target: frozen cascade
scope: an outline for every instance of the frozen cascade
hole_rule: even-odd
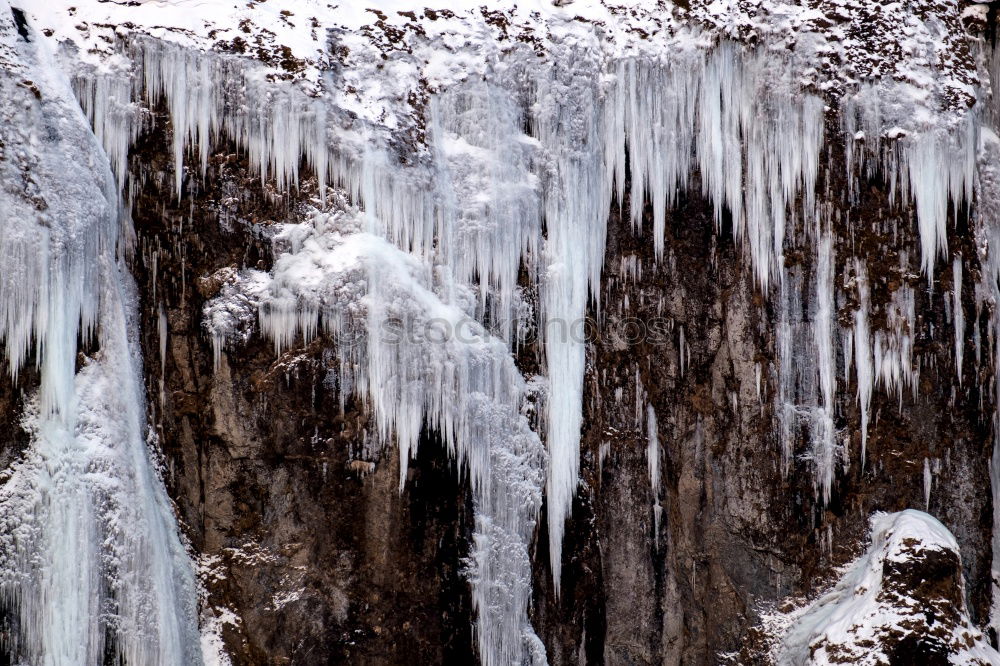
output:
[[[503,339],[510,340],[518,322],[517,277],[522,258],[537,257],[541,238],[541,220],[539,180],[531,167],[537,152],[537,143],[523,133],[524,113],[509,91],[513,81],[471,81],[433,97],[430,106],[430,133],[435,162],[438,166],[435,188],[441,195],[442,234],[445,241],[443,263],[449,266],[457,283],[478,285],[480,320],[495,322],[491,329]],[[496,76],[505,78],[511,75],[501,71]]]
[[[775,411],[777,415],[782,474],[787,475],[791,467],[794,443],[799,434],[799,415],[803,410],[802,405],[806,402],[814,402],[816,393],[815,372],[809,363],[813,357],[808,350],[802,350],[801,341],[805,339],[806,316],[803,310],[802,293],[805,281],[800,266],[786,267],[778,288],[778,318],[775,334],[775,346],[777,358],[777,389],[775,393]],[[804,363],[794,364],[795,358],[801,358]]]
[[[915,295],[912,287],[904,286],[894,292],[889,303],[885,305],[885,328],[877,331],[873,338],[872,350],[876,383],[889,393],[895,392],[900,403],[904,387],[916,391],[919,373],[913,362],[913,347],[916,324]],[[909,263],[905,253],[901,253],[900,266],[905,269]]]
[[[872,395],[876,386],[894,394],[901,401],[904,387],[915,390],[918,374],[913,362],[913,335],[916,323],[914,292],[910,286],[903,286],[894,293],[890,302],[884,305],[885,326],[872,333],[871,326],[872,307],[868,272],[864,260],[855,258],[852,284],[856,288],[858,305],[853,314],[853,325],[848,332],[857,381],[857,396],[860,414],[861,438],[861,465],[865,465],[869,432]],[[907,270],[909,258],[902,252],[900,259],[900,270]],[[955,319],[956,335],[962,335],[958,330],[962,320]]]
[[[384,239],[362,231],[366,215],[344,209],[334,213],[315,213],[306,223],[285,225],[275,239],[278,257],[271,275],[249,270],[230,286],[258,307],[262,330],[282,348],[298,334],[313,335],[322,328],[339,347],[338,375],[341,387],[362,397],[372,410],[381,443],[397,442],[404,471],[425,425],[441,433],[452,455],[468,469],[474,501],[476,526],[468,566],[478,620],[476,626],[480,657],[485,665],[546,663],[544,648],[528,622],[527,612],[532,590],[529,548],[540,508],[546,453],[529,424],[529,388],[513,363],[506,342],[492,336],[467,313],[475,309],[475,296],[460,284],[436,282],[421,260],[396,248]],[[206,320],[224,336],[232,335],[231,291],[206,305]],[[445,302],[441,295],[449,294],[457,305]]]
[[[200,664],[194,572],[178,533],[171,506],[146,445],[144,396],[137,345],[132,339],[136,302],[129,276],[118,258],[118,198],[109,163],[38,32],[19,39],[7,0],[0,2],[0,142],[5,148],[0,167],[3,183],[26,183],[25,190],[0,190],[0,208],[6,221],[0,235],[0,254],[7,278],[0,285],[0,333],[13,374],[31,357],[41,368],[40,390],[28,401],[23,425],[31,437],[28,451],[9,469],[0,492],[0,586],[3,602],[16,618],[12,646],[18,658],[32,664],[101,664],[107,652],[133,664]],[[100,349],[75,372],[78,339],[95,337]]]
[[[706,50],[691,39],[655,56],[604,57],[599,49],[554,43],[552,60],[543,64],[516,49],[483,68],[482,75],[451,83],[429,99],[428,148],[404,166],[389,148],[389,132],[356,119],[307,84],[269,80],[263,67],[243,58],[199,51],[137,36],[122,44],[123,54],[140,66],[134,78],[118,70],[77,69],[77,87],[121,178],[125,147],[138,129],[140,103],[165,102],[174,130],[175,183],[180,197],[184,179],[182,156],[194,149],[203,169],[213,140],[225,137],[244,150],[261,175],[286,190],[298,184],[300,158],[319,176],[321,191],[330,183],[344,188],[362,210],[363,231],[420,260],[417,271],[442,303],[480,320],[499,343],[511,346],[519,297],[517,275],[523,264],[540,289],[547,390],[539,423],[548,447],[547,490],[551,564],[558,592],[562,535],[578,480],[585,346],[565,333],[586,314],[603,267],[606,214],[614,199],[625,203],[625,160],[631,167],[632,224],[642,225],[640,200],[651,201],[654,248],[662,256],[666,213],[695,171],[721,225],[724,210],[732,215],[734,231],[763,291],[777,282],[782,316],[778,329],[778,403],[784,469],[789,469],[793,440],[808,429],[818,492],[828,498],[838,456],[833,421],[837,328],[834,322],[833,245],[819,238],[817,274],[784,265],[784,247],[797,223],[810,227],[816,220],[815,191],[824,126],[823,100],[803,93],[793,68],[776,51],[747,49],[724,42]],[[943,247],[949,206],[969,201],[976,130],[972,119],[947,131],[930,131],[884,115],[879,100],[893,97],[864,88],[845,105],[844,131],[873,139],[848,142],[847,168],[851,174],[887,173],[895,199],[916,202],[924,271],[929,274]],[[912,361],[913,291],[906,286],[893,295],[887,331],[870,331],[866,306],[855,315],[853,342],[865,431],[873,386],[899,391],[916,385]],[[261,323],[279,348],[316,333],[323,310],[317,301],[288,293],[262,310]],[[404,470],[422,418],[447,401],[441,395],[389,410],[370,397],[384,438],[396,435]],[[233,303],[208,312],[218,354],[242,315]],[[229,293],[246,288],[261,298],[270,283],[263,276],[243,275]],[[473,450],[459,429],[446,434],[457,452]]]

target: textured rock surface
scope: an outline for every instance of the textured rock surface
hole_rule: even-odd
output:
[[[268,266],[271,246],[262,241],[268,227],[292,214],[296,201],[269,197],[236,154],[215,154],[205,178],[189,182],[194,202],[172,203],[163,155],[166,135],[162,129],[145,136],[131,158],[135,169],[151,174],[136,202],[136,274],[144,295],[143,338],[152,416],[169,469],[167,481],[201,565],[210,604],[224,621],[223,637],[235,663],[434,663],[463,660],[472,653],[468,591],[459,569],[470,531],[467,492],[439,443],[429,436],[409,474],[406,493],[398,492],[398,457],[367,455],[364,407],[352,401],[342,405],[335,387],[328,383],[321,341],[275,356],[272,347],[259,339],[230,355],[213,371],[211,340],[202,330],[201,305],[220,288],[211,278],[221,268],[234,265]],[[160,357],[160,308],[166,317],[166,353]],[[225,206],[229,225],[219,225],[219,206]]]
[[[710,207],[692,197],[670,215],[667,259],[655,265],[651,247],[630,230],[626,213],[611,210],[608,256],[638,258],[643,275],[631,278],[611,264],[606,271],[599,338],[589,350],[582,483],[568,531],[562,598],[553,600],[542,533],[537,542],[534,621],[554,663],[714,663],[718,652],[739,651],[762,603],[820,591],[833,567],[852,558],[865,541],[870,511],[924,506],[923,459],[947,460],[935,477],[930,509],[955,533],[962,547],[972,619],[981,624],[989,605],[990,488],[985,464],[991,445],[987,423],[980,422],[977,390],[953,399],[949,328],[923,338],[929,353],[938,353],[938,382],[926,380],[915,397],[905,394],[902,408],[876,393],[881,418],[870,434],[865,471],[856,462],[838,479],[835,504],[823,507],[816,501],[808,462],[798,457],[786,479],[781,472],[766,379],[758,399],[755,365],[772,353],[769,303],[761,299],[728,234],[714,232]],[[194,545],[206,565],[210,602],[240,618],[223,633],[236,663],[315,663],[315,658],[389,664],[473,659],[468,595],[458,562],[467,550],[470,514],[458,474],[432,440],[423,448],[403,492],[398,494],[396,454],[372,456],[364,452],[365,409],[351,400],[341,409],[336,389],[325,381],[322,340],[276,355],[259,339],[226,355],[214,373],[210,340],[200,328],[201,303],[213,294],[209,277],[227,265],[267,265],[271,257],[259,229],[294,213],[295,201],[268,199],[234,154],[216,154],[194,201],[176,209],[152,177],[137,204],[137,273],[145,298],[143,327],[151,406],[171,472],[168,481]],[[663,450],[660,530],[654,547],[652,498],[647,463],[647,432],[636,420],[636,376],[658,415]],[[142,142],[132,158],[136,169],[167,172],[160,129]],[[669,326],[636,346],[623,344],[635,322]],[[157,298],[164,305],[168,326],[165,372],[160,372]],[[840,404],[845,426],[859,419],[855,402]],[[219,226],[214,210],[229,200],[228,227]],[[882,197],[875,187],[867,213],[875,218]],[[857,462],[861,440],[856,436],[848,457]],[[686,350],[683,373],[678,350],[683,329]],[[921,311],[943,319],[940,302]]]
[[[769,326],[761,322],[769,313],[734,254],[732,239],[712,233],[710,211],[696,199],[674,211],[668,233],[671,259],[656,267],[650,247],[632,236],[625,223],[611,226],[609,256],[637,256],[645,260],[642,280],[630,281],[609,270],[602,302],[609,330],[623,330],[629,319],[647,323],[666,316],[676,327],[663,344],[624,348],[612,341],[595,345],[588,376],[587,443],[580,503],[575,506],[573,527],[568,557],[575,586],[566,585],[560,607],[547,597],[548,585],[539,585],[539,619],[556,663],[575,663],[577,647],[585,637],[592,660],[616,663],[713,663],[716,652],[740,651],[761,602],[817,592],[833,567],[851,559],[865,539],[870,511],[923,506],[923,459],[947,459],[931,496],[931,511],[955,532],[962,547],[972,615],[981,624],[989,608],[991,499],[985,459],[992,448],[988,424],[978,418],[975,404],[954,408],[950,389],[942,395],[933,381],[925,382],[915,397],[906,395],[902,408],[883,397],[880,421],[869,437],[867,465],[860,469],[860,437],[851,442],[848,473],[838,477],[835,503],[824,507],[816,501],[804,449],[798,449],[792,471],[783,479],[775,434],[767,425],[771,403],[765,387],[758,399],[754,365],[774,351]],[[663,454],[663,515],[658,549],[653,542],[653,505],[647,468],[645,428],[636,425],[636,374],[658,414]],[[940,354],[939,378],[950,382],[948,339],[934,341],[928,331],[923,343]],[[857,404],[852,401],[838,406],[845,424],[858,422]],[[679,355],[680,326],[691,356],[682,374]],[[710,255],[718,256],[714,269],[693,271],[689,267],[711,264]],[[605,633],[596,637],[585,633],[588,626]]]

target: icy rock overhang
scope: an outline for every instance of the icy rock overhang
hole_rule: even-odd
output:
[[[866,554],[844,567],[840,579],[832,589],[811,604],[790,614],[791,623],[772,656],[777,664],[799,666],[842,663],[866,665],[936,663],[979,665],[1000,664],[1000,655],[970,621],[966,608],[960,549],[952,533],[931,515],[915,510],[906,510],[899,513],[874,515],[871,520],[871,544]]]

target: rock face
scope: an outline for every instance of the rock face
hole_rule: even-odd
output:
[[[974,412],[951,409],[951,395],[935,398],[929,382],[897,404],[889,397],[876,398],[881,419],[869,436],[867,464],[860,466],[860,438],[856,434],[849,450],[850,466],[838,479],[834,502],[825,506],[815,498],[807,442],[798,441],[791,470],[783,475],[775,433],[769,425],[768,379],[758,380],[755,367],[774,352],[774,341],[762,321],[762,305],[747,272],[740,269],[731,237],[713,233],[709,209],[695,198],[673,212],[666,236],[674,257],[656,266],[649,248],[612,214],[608,255],[637,258],[645,266],[640,280],[609,269],[601,299],[608,330],[619,330],[635,322],[672,321],[673,329],[664,343],[624,347],[615,338],[595,344],[589,372],[583,481],[570,535],[569,577],[558,605],[539,584],[539,611],[550,650],[550,659],[560,664],[576,660],[581,643],[594,663],[712,663],[718,653],[740,653],[763,601],[817,592],[833,567],[852,558],[866,539],[870,512],[924,506],[924,458],[946,460],[933,477],[929,508],[954,531],[962,547],[971,614],[980,625],[989,614],[990,522],[989,470],[975,461],[990,456],[989,424]],[[655,408],[661,447],[660,534],[655,536],[654,498],[648,468],[648,435],[635,407],[648,403]],[[856,433],[860,416],[856,402],[849,399],[837,407],[845,430]],[[688,267],[708,265],[714,253],[717,268],[692,273]],[[952,361],[941,358],[940,376],[948,377]],[[948,347],[927,335],[927,349]],[[744,655],[736,663],[755,661]]]
[[[398,465],[391,456],[373,457],[366,451],[366,409],[355,401],[340,402],[341,396],[326,380],[326,351],[320,341],[276,356],[271,346],[257,339],[213,368],[212,344],[201,326],[202,305],[222,287],[212,277],[231,265],[266,266],[272,259],[269,245],[255,239],[255,233],[293,213],[296,201],[268,198],[241,158],[224,153],[212,156],[210,168],[182,203],[173,203],[168,184],[153,176],[138,197],[134,219],[138,242],[136,272],[141,291],[155,304],[143,308],[143,343],[152,412],[162,450],[171,463],[166,479],[199,560],[199,568],[228,652],[234,663],[437,663],[462,660],[472,653],[468,590],[459,571],[471,528],[467,489],[439,443],[430,433],[408,474],[407,492],[399,493]],[[148,173],[167,172],[163,131],[145,136],[131,158],[135,168]],[[218,207],[229,204],[234,211],[229,228],[218,225]]]
[[[240,5],[238,28],[176,4],[63,2],[13,13],[8,38],[52,41],[53,67],[67,71],[122,188],[127,224],[116,249],[135,279],[149,446],[198,575],[204,658],[231,664],[414,663],[502,664],[921,663],[1000,664],[996,641],[994,458],[1000,246],[1000,155],[989,94],[995,10],[944,2],[719,8],[713,3],[620,7],[593,1],[522,7],[348,11],[277,1]],[[0,386],[0,463],[13,469],[38,446],[24,411],[43,380],[30,368]],[[466,338],[384,342],[412,322],[468,325]],[[3,634],[18,635],[21,610],[14,600],[3,606]],[[104,348],[88,338],[80,344],[80,368]],[[111,622],[108,661],[120,638]]]
[[[929,506],[954,531],[966,554],[962,569],[972,622],[981,625],[988,612],[990,555],[989,430],[973,405],[964,412],[950,410],[952,397],[926,385],[916,398],[907,395],[902,409],[887,396],[881,421],[870,437],[866,468],[854,463],[838,481],[837,503],[817,503],[803,441],[788,476],[782,474],[768,418],[769,396],[757,397],[759,350],[772,346],[749,272],[740,267],[732,237],[714,232],[710,208],[696,197],[673,211],[667,233],[673,259],[656,265],[651,249],[629,229],[626,215],[612,209],[608,256],[635,257],[643,277],[609,268],[602,291],[605,328],[589,354],[582,480],[567,535],[562,598],[553,600],[544,547],[534,551],[536,581],[533,620],[553,663],[713,663],[719,653],[739,653],[764,601],[819,592],[833,567],[850,559],[866,541],[870,512],[925,505],[924,459],[938,460]],[[319,341],[278,354],[261,341],[250,341],[213,370],[211,341],[200,328],[199,312],[218,287],[205,278],[234,263],[266,267],[272,259],[267,245],[254,241],[249,231],[293,213],[296,202],[247,197],[238,206],[258,216],[221,229],[211,216],[212,206],[229,192],[252,193],[258,186],[235,155],[219,154],[198,189],[195,210],[210,211],[205,220],[170,221],[172,213],[152,204],[170,196],[150,186],[148,207],[139,202],[135,222],[145,255],[158,274],[136,269],[142,292],[163,298],[167,324],[166,366],[160,366],[159,308],[144,307],[145,353],[151,400],[165,455],[178,460],[167,480],[204,567],[211,605],[231,610],[239,620],[222,630],[234,663],[336,661],[409,664],[413,658],[458,663],[473,658],[472,611],[461,569],[471,533],[469,495],[459,473],[430,433],[400,494],[395,454],[365,450],[365,405],[349,400],[342,408],[324,370],[324,346]],[[636,401],[654,407],[662,449],[659,534],[655,533],[647,428],[636,417]],[[663,336],[625,347],[620,339],[634,322],[672,326]],[[156,167],[164,149],[150,140],[132,158],[138,168]],[[176,248],[181,248],[190,276],[182,299]],[[936,344],[946,378],[952,371],[948,339]],[[683,266],[708,264],[716,252],[718,269],[694,275]],[[844,422],[858,424],[857,406],[844,401]],[[740,663],[767,659],[754,652]]]

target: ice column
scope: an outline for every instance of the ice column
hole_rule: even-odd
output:
[[[144,395],[137,347],[127,333],[135,327],[135,300],[115,249],[119,240],[118,191],[107,159],[42,37],[29,28],[28,38],[18,38],[6,0],[0,0],[0,143],[7,159],[0,159],[0,180],[25,186],[0,190],[0,264],[6,277],[0,283],[0,334],[13,375],[29,358],[41,367],[40,387],[27,403],[22,425],[30,436],[30,447],[12,467],[0,491],[0,598],[16,619],[9,645],[18,662],[53,665],[102,663],[108,652],[131,664],[174,665],[200,663],[193,570],[180,540],[170,504],[145,443]],[[91,338],[96,332],[100,350],[76,372],[78,338]]]

